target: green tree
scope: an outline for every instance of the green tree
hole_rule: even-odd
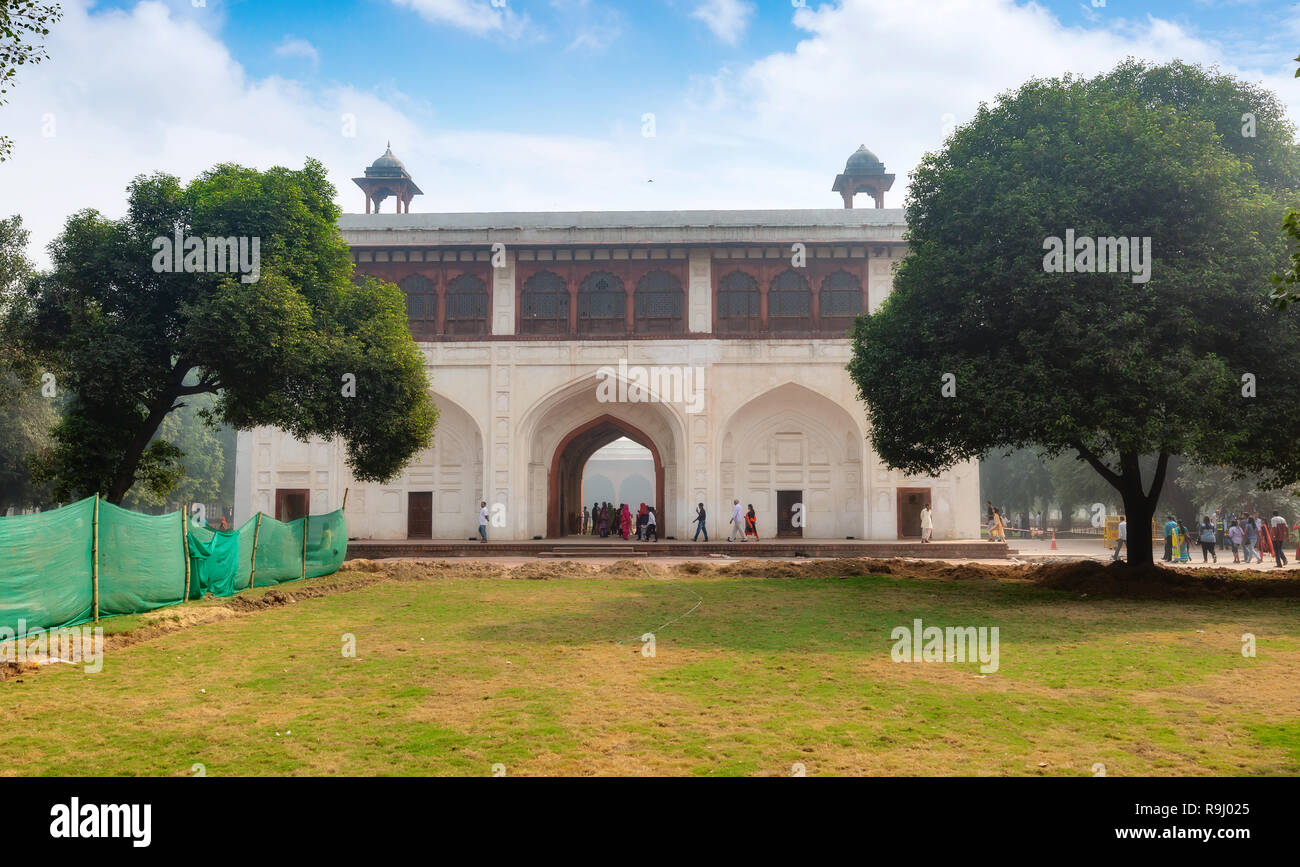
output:
[[[1134,564],[1151,564],[1150,525],[1172,455],[1261,475],[1275,486],[1300,481],[1300,451],[1294,449],[1293,419],[1300,417],[1300,324],[1272,309],[1265,287],[1286,253],[1274,227],[1294,200],[1298,158],[1291,128],[1269,95],[1233,79],[1179,63],[1159,67],[1132,61],[1094,79],[1033,80],[981,110],[936,153],[926,155],[913,176],[907,210],[909,253],[898,269],[893,292],[876,314],[858,318],[849,369],[872,420],[872,444],[890,466],[928,474],[997,449],[1035,446],[1050,456],[1073,453],[1088,463],[1121,497],[1128,517]],[[1148,238],[1152,241],[1149,281],[1134,273],[1053,273],[1043,251],[1069,230],[1079,238]],[[1258,111],[1260,138],[1280,138],[1287,146],[1244,138],[1239,125],[1243,105]],[[943,387],[946,373],[955,376],[955,395]],[[1274,155],[1283,165],[1262,164],[1262,153]],[[1144,473],[1142,456],[1152,456],[1152,469]]]
[[[59,402],[56,390],[53,397],[41,392],[49,391],[34,360],[0,329],[0,516],[10,509],[33,505],[43,506],[52,504],[53,496],[49,486],[36,484],[33,479],[33,459],[51,444],[50,431],[58,419]],[[32,265],[26,254],[29,233],[23,228],[21,218],[16,216],[0,220],[0,325],[4,322],[12,296],[34,275]]]
[[[20,66],[39,63],[48,56],[42,43],[49,31],[47,26],[58,20],[62,14],[59,4],[46,4],[31,0],[0,0],[0,106],[6,103],[8,90],[12,87]],[[12,140],[6,136],[0,135],[0,161],[4,161],[12,151]]]
[[[181,448],[156,433],[165,419],[197,395],[215,394],[210,419],[241,429],[272,424],[299,438],[336,436],[346,443],[348,465],[358,480],[388,480],[429,443],[436,419],[422,357],[408,331],[403,296],[394,285],[371,278],[353,280],[351,256],[336,226],[339,212],[322,164],[310,159],[301,171],[278,167],[262,172],[233,165],[218,165],[186,185],[165,174],[136,178],[130,186],[126,217],[114,221],[88,209],[73,215],[50,248],[53,271],[31,282],[17,305],[14,327],[26,349],[54,369],[75,397],[54,433],[55,443],[45,466],[62,498],[99,491],[116,504],[138,483],[154,497],[166,497],[184,476]],[[232,266],[220,239],[243,239],[241,273],[228,273]],[[167,257],[177,236],[184,239],[183,256]],[[254,250],[260,250],[260,269],[254,273]]]
[[[228,454],[223,441],[223,431],[205,420],[217,396],[205,394],[191,397],[184,408],[174,411],[164,419],[155,436],[176,446],[182,454],[179,461],[181,474],[173,488],[164,495],[139,482],[131,488],[123,502],[126,507],[141,509],[165,507],[168,511],[190,503],[216,503],[225,501],[223,487],[228,463],[233,463],[233,454]],[[214,524],[218,516],[212,515]]]

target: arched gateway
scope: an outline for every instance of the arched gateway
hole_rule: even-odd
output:
[[[420,193],[402,166],[402,213],[377,213],[381,196],[361,182],[376,212],[344,215],[339,224],[358,272],[392,281],[406,293],[413,335],[423,351],[435,398],[442,410],[433,448],[387,483],[359,484],[348,475],[341,449],[327,442],[299,443],[273,428],[240,433],[236,475],[236,522],[282,497],[308,491],[312,513],[339,508],[346,489],[349,534],[352,538],[461,540],[475,536],[478,502],[489,502],[492,540],[566,536],[580,511],[583,468],[598,448],[623,436],[651,451],[660,535],[690,539],[697,502],[706,504],[711,537],[724,536],[733,499],[755,506],[762,535],[895,540],[917,534],[918,503],[933,502],[935,539],[979,536],[978,468],[972,461],[936,478],[913,478],[882,466],[868,445],[869,424],[846,370],[854,315],[875,310],[891,290],[894,268],[905,252],[903,211],[880,207],[893,176],[863,147],[834,180],[847,208],[798,210],[517,213],[408,213],[410,196]],[[852,210],[853,195],[868,192],[879,207]],[[386,153],[376,171],[396,172],[400,162]]]
[[[654,466],[654,503],[664,504],[664,469],[659,451],[652,438],[630,423],[605,414],[578,427],[563,439],[555,451],[548,478],[547,523],[547,537],[561,537],[579,532],[576,517],[581,514],[584,503],[581,498],[583,471],[588,461],[595,452],[617,439],[626,437],[650,450]],[[639,504],[629,504],[633,509]]]

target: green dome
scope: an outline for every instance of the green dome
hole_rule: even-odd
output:
[[[885,175],[885,167],[878,157],[877,157],[862,144],[848,159],[846,163],[844,173],[848,175]]]

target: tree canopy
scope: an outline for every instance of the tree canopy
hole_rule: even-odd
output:
[[[1287,257],[1277,226],[1296,199],[1300,166],[1293,130],[1275,96],[1225,75],[1180,63],[1158,66],[1130,60],[1104,76],[1029,81],[955,131],[940,151],[926,155],[914,174],[906,206],[908,254],[898,268],[893,291],[876,314],[858,318],[849,370],[872,419],[871,444],[889,465],[929,475],[994,450],[1035,446],[1050,456],[1073,451],[1119,492],[1135,531],[1148,531],[1171,455],[1256,475],[1269,488],[1300,482],[1300,450],[1293,449],[1293,419],[1300,417],[1300,323],[1276,311],[1269,300],[1270,277]],[[1128,262],[1118,261],[1108,239],[1134,239]],[[1150,547],[1132,536],[1132,561],[1150,563]],[[1075,256],[1073,270],[1054,270],[1053,251]],[[1254,138],[1243,134],[1244,113],[1255,115]],[[1107,269],[1091,271],[1108,245]],[[1148,248],[1147,274],[1135,266]],[[1152,468],[1144,474],[1141,457],[1152,456]]]
[[[61,498],[100,492],[117,504],[137,482],[155,498],[167,495],[183,474],[181,449],[156,433],[166,417],[197,395],[215,395],[206,417],[241,429],[272,424],[303,440],[316,435],[345,441],[349,468],[358,480],[387,480],[430,443],[437,412],[430,398],[423,357],[409,334],[401,290],[374,278],[354,279],[350,253],[335,225],[339,214],[323,165],[310,159],[302,170],[277,167],[265,171],[220,164],[186,185],[166,173],[138,177],[130,184],[126,216],[115,221],[91,210],[75,213],[49,248],[53,267],[10,298],[7,329],[73,395],[45,463]]]
[[[7,94],[13,85],[20,66],[39,63],[48,57],[42,41],[49,33],[48,25],[58,20],[63,15],[58,3],[42,3],[37,0],[0,0],[0,106],[7,102]],[[0,134],[0,161],[5,161],[12,149],[12,140]]]

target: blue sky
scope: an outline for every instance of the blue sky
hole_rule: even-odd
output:
[[[508,0],[502,9],[485,0],[210,0],[196,9],[193,0],[62,0],[66,15],[50,34],[50,61],[24,70],[0,121],[16,143],[14,159],[0,165],[0,213],[22,212],[41,248],[77,207],[121,213],[123,187],[135,174],[163,170],[186,178],[221,160],[253,165],[298,164],[309,154],[325,161],[345,209],[356,211],[363,200],[350,181],[389,141],[425,191],[413,211],[771,207],[836,207],[829,182],[858,143],[870,146],[900,178],[886,204],[901,206],[910,168],[980,104],[1033,75],[1100,72],[1127,56],[1208,63],[1273,88],[1300,118],[1300,83],[1291,77],[1300,48],[1300,4],[1273,0],[1109,0],[1100,8],[1088,0],[841,0],[797,7],[789,0]],[[642,128],[647,113],[654,115],[654,136]]]

